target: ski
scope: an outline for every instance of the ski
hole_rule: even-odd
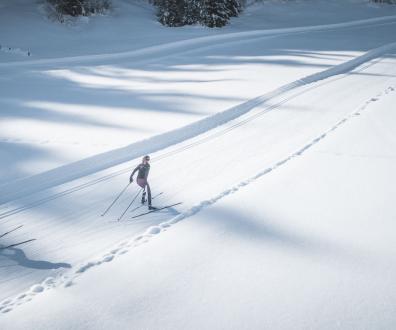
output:
[[[134,208],[130,211],[131,213],[139,209],[144,206],[146,205],[144,204],[142,204]],[[157,197],[163,194],[163,192],[161,192],[157,194],[152,197],[152,201],[153,200]]]
[[[2,250],[18,246],[24,244],[37,240],[35,239],[31,239],[17,243],[13,244],[3,247],[0,246],[0,250]]]
[[[13,232],[22,227],[24,226],[22,225],[19,226],[11,230],[0,235],[0,239],[1,238]]]
[[[165,209],[178,205],[182,204],[182,202],[178,202],[180,203],[177,203],[169,205],[163,207],[157,208],[153,210],[148,211],[134,216],[131,218],[135,218],[145,215],[159,211]]]

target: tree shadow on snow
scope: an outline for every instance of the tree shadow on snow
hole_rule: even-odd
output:
[[[303,233],[291,224],[290,226],[280,225],[279,220],[272,217],[263,216],[261,211],[259,219],[256,212],[242,212],[233,208],[215,207],[210,210],[208,221],[204,222],[214,227],[216,231],[223,232],[230,236],[236,236],[267,248],[271,247],[290,250],[307,257],[319,257],[320,260],[330,260],[340,262],[360,261],[363,266],[365,263],[365,256],[360,252],[347,246],[341,246],[334,242],[331,242],[321,237],[317,237],[309,236]]]

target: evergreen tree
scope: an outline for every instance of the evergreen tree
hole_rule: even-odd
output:
[[[87,16],[99,13],[103,13],[111,7],[111,0],[47,0],[48,3],[53,6],[56,12],[61,15],[76,16]]]
[[[240,0],[226,0],[226,5],[228,12],[229,17],[237,17],[242,10],[242,4]]]
[[[205,25],[212,28],[215,27],[221,27],[227,24],[229,17],[227,5],[227,0],[202,0],[202,7],[200,13],[200,21]]]
[[[396,0],[373,0],[373,2],[382,3],[392,4],[396,4]]]
[[[230,18],[233,17],[238,16],[242,9],[242,0],[151,0],[151,2],[159,8],[157,13],[158,19],[163,25],[174,27],[175,26],[189,25],[197,23],[200,23],[209,27],[221,27],[227,24]]]
[[[157,12],[158,20],[164,25],[174,27],[184,25],[184,20],[185,0],[165,0],[159,1],[157,0],[158,6],[158,14]]]
[[[184,6],[184,23],[187,25],[191,25],[199,22],[200,20],[201,4],[201,0],[186,0]]]

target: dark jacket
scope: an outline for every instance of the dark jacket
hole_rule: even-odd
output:
[[[150,168],[150,166],[149,164],[145,164],[141,163],[134,169],[130,177],[130,182],[132,182],[133,177],[136,172],[137,170],[138,172],[137,179],[143,179],[147,180]]]

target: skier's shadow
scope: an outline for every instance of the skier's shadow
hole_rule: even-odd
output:
[[[67,263],[54,263],[46,261],[29,259],[25,254],[22,249],[16,248],[9,248],[4,250],[0,250],[0,256],[16,262],[19,266],[35,269],[50,269],[67,268],[71,268],[71,265]]]

